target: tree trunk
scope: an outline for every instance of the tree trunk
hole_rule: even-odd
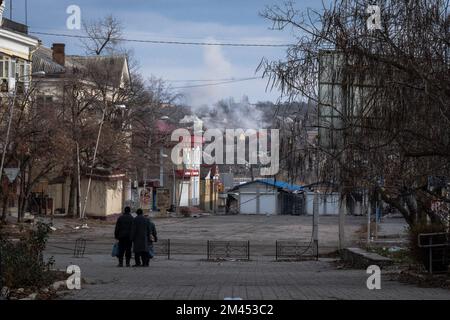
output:
[[[6,222],[6,220],[8,208],[9,192],[6,192],[2,198],[2,215],[1,220],[2,222]]]
[[[24,221],[23,220],[24,214],[27,208],[27,202],[29,195],[29,194],[24,192],[19,195],[18,206],[18,222]]]
[[[72,172],[70,179],[69,201],[68,208],[68,216],[76,217],[76,212],[74,204],[75,202],[77,185],[76,180],[75,174]]]
[[[382,200],[397,209],[403,216],[406,221],[410,227],[414,226],[416,221],[414,216],[405,208],[399,199],[389,197],[386,193],[382,188],[377,189],[380,193]]]
[[[80,162],[79,145],[77,141],[76,146],[76,159],[77,157],[76,165],[77,163],[76,170],[76,181],[77,185],[76,192],[76,209],[77,217],[81,217],[81,199],[80,201],[81,195],[81,181]]]
[[[22,218],[23,218],[22,211],[22,198],[23,196],[22,191],[19,195],[18,199],[17,208],[17,222],[19,223],[23,221]]]

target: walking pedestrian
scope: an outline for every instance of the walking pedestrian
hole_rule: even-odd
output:
[[[133,217],[131,215],[131,211],[130,207],[125,207],[123,213],[117,220],[115,228],[115,239],[118,240],[118,248],[119,246],[118,254],[118,258],[119,262],[118,267],[123,267],[123,259],[125,255],[126,266],[130,268],[131,253],[132,247],[131,234],[133,221]]]
[[[149,217],[150,227],[150,244],[149,242],[150,249],[149,254],[150,252],[150,259],[152,259],[154,257],[153,242],[157,242],[158,241],[156,227],[154,223],[152,222],[150,218]]]
[[[143,216],[143,212],[141,208],[136,211],[137,216],[134,218],[132,228],[131,237],[133,244],[133,249],[135,256],[135,263],[134,267],[142,266],[147,267],[149,266],[150,256],[150,250],[153,240],[157,241],[156,234],[156,230],[153,223],[151,223],[149,219]]]

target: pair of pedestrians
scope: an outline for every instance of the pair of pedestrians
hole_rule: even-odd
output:
[[[126,207],[123,214],[117,220],[115,228],[115,239],[118,240],[118,258],[119,262],[118,267],[123,267],[123,259],[125,255],[126,267],[130,266],[132,249],[134,251],[135,261],[135,265],[132,267],[139,267],[141,266],[148,267],[151,257],[151,253],[153,242],[157,242],[157,234],[155,225],[150,219],[144,216],[142,209],[137,209],[135,219],[131,214],[131,209]]]

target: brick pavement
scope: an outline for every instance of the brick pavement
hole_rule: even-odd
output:
[[[191,256],[187,257],[179,256],[172,260],[157,258],[153,260],[149,268],[116,268],[116,260],[106,255],[88,255],[83,258],[73,258],[68,255],[55,255],[57,267],[64,268],[70,264],[78,264],[81,268],[83,278],[87,279],[88,284],[83,284],[82,289],[69,292],[64,299],[186,299],[221,300],[227,297],[239,297],[243,299],[385,299],[450,299],[450,290],[423,288],[388,280],[388,276],[382,277],[382,289],[371,291],[366,288],[366,270],[337,270],[329,260],[296,262],[277,262],[266,260],[243,262],[238,261],[210,262]]]

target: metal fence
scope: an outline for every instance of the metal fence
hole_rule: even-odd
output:
[[[153,243],[153,248],[156,255],[161,256],[167,256],[167,259],[170,260],[171,256],[171,243],[170,239],[163,239],[165,240],[160,240],[157,242]]]
[[[277,261],[284,260],[308,260],[315,259],[317,260],[319,256],[318,251],[318,246],[311,241],[309,243],[296,241],[289,241],[284,240],[280,241],[276,241],[276,246],[275,252],[276,250],[275,256]]]
[[[301,240],[256,241],[238,240],[229,241],[223,240],[193,240],[171,239],[159,239],[158,242],[153,243],[153,251],[157,257],[171,259],[175,256],[181,259],[190,256],[194,256],[198,258],[206,255],[206,260],[225,259],[248,260],[253,259],[273,259],[277,261],[290,260],[307,260],[318,259],[318,245],[305,239]],[[59,240],[53,238],[47,245],[46,254],[73,254],[74,257],[82,257],[86,255],[99,254],[110,254],[114,242],[113,238],[109,241],[106,240],[88,239],[79,238],[75,240],[71,240],[62,238]]]
[[[220,259],[229,259],[250,260],[250,241],[211,241],[207,240],[207,260]]]
[[[86,246],[86,239],[81,238],[77,238],[79,239],[76,239],[75,244],[73,256],[77,258],[80,258],[84,257],[85,250]]]
[[[423,233],[418,235],[418,247],[421,248],[427,249],[425,260],[429,273],[444,273],[448,272],[448,268],[450,260],[450,233]]]

